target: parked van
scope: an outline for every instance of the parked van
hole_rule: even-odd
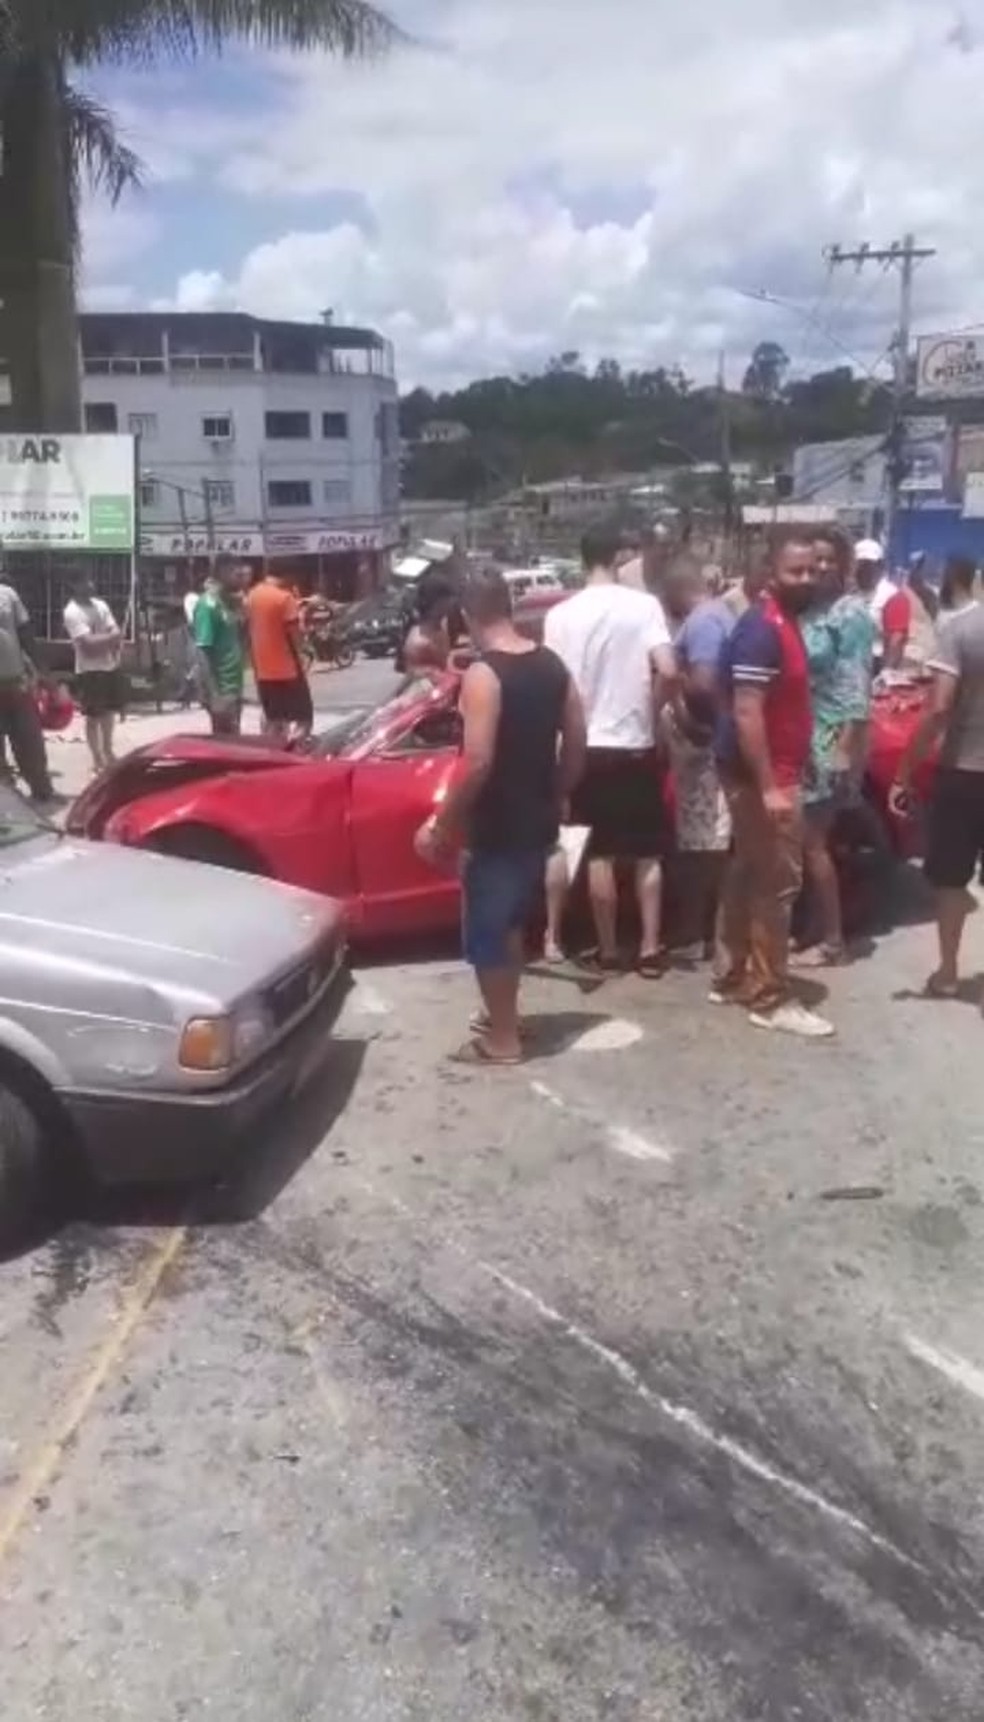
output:
[[[514,601],[543,593],[553,593],[564,590],[564,583],[556,569],[548,565],[504,570],[504,577],[509,586]]]

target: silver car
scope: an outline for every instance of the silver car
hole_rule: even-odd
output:
[[[0,1238],[17,1236],[50,1177],[64,1176],[66,1153],[99,1182],[194,1180],[222,1173],[251,1128],[289,1103],[326,1059],[345,984],[343,923],[339,907],[318,895],[226,870],[63,836],[39,817],[15,792],[0,786]]]

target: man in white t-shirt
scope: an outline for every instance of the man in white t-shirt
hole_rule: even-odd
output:
[[[642,930],[638,970],[651,979],[661,973],[661,934],[662,858],[666,851],[669,826],[656,750],[656,717],[676,672],[667,619],[656,596],[620,585],[616,574],[621,541],[617,530],[590,531],[582,542],[585,587],[547,613],[543,642],[563,660],[580,693],[587,721],[588,751],[584,776],[572,799],[571,821],[590,828],[588,851],[589,888],[598,946],[586,960],[601,973],[618,968],[616,861],[633,862]],[[565,882],[554,865],[548,877],[549,916],[547,956],[556,957]]]
[[[95,772],[99,774],[113,759],[113,739],[116,716],[122,703],[120,668],[121,632],[109,605],[96,595],[91,578],[85,573],[74,583],[72,598],[65,607],[63,617],[66,632],[74,647],[77,699],[86,723],[86,736]]]
[[[855,569],[855,583],[859,591],[868,597],[869,610],[876,626],[875,670],[901,668],[906,655],[913,617],[910,595],[886,571],[884,548],[877,539],[862,539],[854,547]]]

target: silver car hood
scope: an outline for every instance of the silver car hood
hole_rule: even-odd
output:
[[[119,846],[72,839],[43,838],[0,853],[0,955],[30,952],[55,958],[66,967],[120,970],[133,980],[234,1000],[310,953],[313,944],[341,929],[339,906],[307,892],[248,875]]]

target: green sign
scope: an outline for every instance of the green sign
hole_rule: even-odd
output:
[[[111,496],[97,495],[89,498],[89,541],[91,548],[107,550],[130,550],[133,540],[133,520],[131,499],[127,496]]]

